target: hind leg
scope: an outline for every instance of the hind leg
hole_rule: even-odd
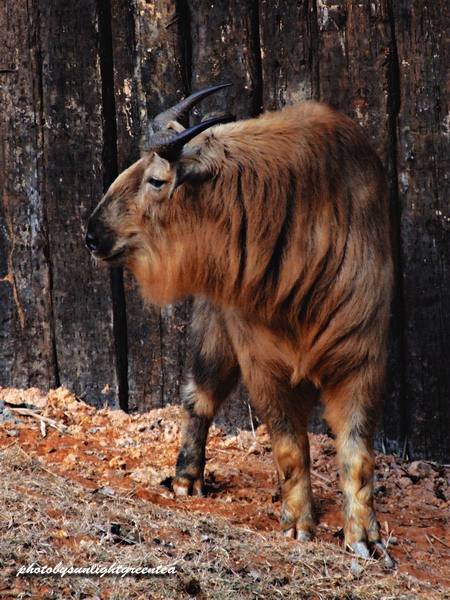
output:
[[[315,524],[310,473],[310,457],[307,425],[312,407],[316,401],[317,393],[313,387],[305,382],[292,389],[288,381],[283,382],[261,374],[246,380],[254,404],[260,416],[269,429],[271,437],[273,455],[279,478],[282,498],[281,515],[281,527],[285,536],[304,541],[310,541],[315,535]]]
[[[281,518],[281,524],[283,535],[303,541],[310,541],[315,536],[315,524],[310,474],[310,464],[309,443],[306,428],[299,428],[294,432],[290,431],[284,426],[284,431],[272,430],[272,450],[279,477],[282,495]]]
[[[210,425],[225,398],[229,395],[236,385],[239,377],[239,368],[219,310],[208,302],[196,304],[192,326],[192,353],[190,374],[183,396],[182,435],[181,446],[176,465],[176,475],[172,483],[172,489],[178,495],[202,495],[205,460],[205,449],[207,436]]]
[[[336,437],[337,452],[344,503],[344,528],[346,544],[365,559],[370,557],[370,549],[382,555],[389,566],[394,566],[381,541],[380,531],[373,505],[373,489],[374,467],[373,437],[377,423],[381,405],[381,385],[379,381],[379,371],[367,369],[348,377],[345,381],[323,390],[322,395],[325,407],[325,416]]]

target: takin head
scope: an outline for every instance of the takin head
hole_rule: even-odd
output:
[[[208,178],[208,167],[196,158],[181,155],[186,144],[201,133],[215,125],[234,121],[235,117],[229,114],[213,118],[187,129],[180,124],[197,103],[211,94],[231,84],[221,84],[195,93],[156,117],[152,123],[151,147],[143,157],[119,175],[110,187],[89,219],[86,237],[86,244],[94,257],[113,267],[127,266],[132,270],[143,288],[150,292],[145,295],[157,304],[164,304],[178,295],[176,290],[160,289],[168,272],[173,270],[167,262],[167,252],[165,258],[159,257],[162,249],[168,250],[164,233],[171,214],[169,205],[175,191],[182,183],[203,181]],[[169,253],[175,262],[176,248],[171,247]]]

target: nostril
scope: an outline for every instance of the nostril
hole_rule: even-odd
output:
[[[93,235],[89,233],[88,233],[85,238],[86,244],[90,251],[93,252],[97,250],[98,250],[100,244],[100,240]]]

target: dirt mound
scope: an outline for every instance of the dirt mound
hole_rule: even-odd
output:
[[[377,514],[398,570],[388,572],[379,562],[358,560],[344,550],[342,538],[341,502],[333,441],[325,435],[311,435],[312,477],[319,521],[316,541],[305,545],[279,536],[280,505],[276,474],[270,451],[270,439],[264,426],[232,436],[213,426],[207,445],[206,498],[175,499],[170,489],[180,438],[179,407],[169,407],[131,416],[119,411],[93,409],[63,388],[43,394],[38,390],[0,390],[0,439],[2,496],[0,568],[5,574],[0,585],[0,598],[32,597],[37,598],[260,598],[450,598],[450,467],[423,461],[407,462],[393,456],[377,455],[375,494]],[[75,567],[126,565],[130,568],[163,569],[174,568],[176,572],[120,576],[116,574],[52,575],[23,573],[32,564],[53,568],[59,564]]]

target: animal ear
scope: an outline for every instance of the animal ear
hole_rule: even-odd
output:
[[[201,166],[198,161],[191,159],[177,161],[175,168],[175,176],[168,196],[169,200],[172,199],[175,190],[181,185],[186,182],[198,182],[207,178],[207,174]]]

